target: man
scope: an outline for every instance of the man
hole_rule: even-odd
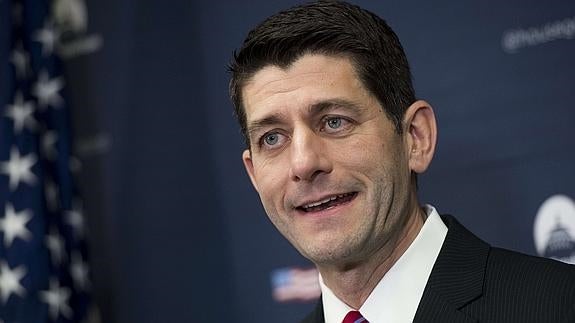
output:
[[[330,1],[298,6],[270,17],[250,32],[231,65],[232,76],[230,92],[248,149],[243,152],[243,163],[271,221],[299,252],[313,262],[319,270],[322,299],[304,322],[556,322],[575,322],[575,271],[572,266],[491,247],[461,226],[452,216],[440,216],[433,206],[420,206],[417,196],[417,174],[425,171],[433,158],[437,134],[436,123],[432,107],[425,101],[415,99],[407,60],[397,37],[382,19],[372,13],[350,4]]]

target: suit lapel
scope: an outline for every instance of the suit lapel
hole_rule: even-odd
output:
[[[450,216],[441,216],[449,230],[436,262],[434,266],[424,292],[413,322],[428,322],[432,321],[455,322],[477,322],[459,311],[467,304],[481,296],[486,264],[490,246],[475,236]]]
[[[413,322],[448,322],[469,323],[478,322],[459,311],[465,306],[481,296],[486,264],[490,246],[478,238],[466,229],[451,216],[441,216],[448,229],[448,233],[424,291]],[[301,323],[324,323],[323,305],[320,298],[313,312],[304,319]]]

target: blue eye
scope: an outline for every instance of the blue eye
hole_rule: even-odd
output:
[[[342,119],[340,118],[331,118],[327,120],[327,126],[332,129],[336,129],[340,127],[341,127],[342,123]]]
[[[274,150],[283,147],[288,139],[288,137],[279,130],[272,130],[262,135],[258,140],[258,145],[261,149],[266,150]]]
[[[353,127],[353,121],[345,117],[339,116],[330,115],[323,118],[321,123],[320,131],[328,134],[337,135],[343,135],[349,132]]]
[[[266,135],[265,135],[263,139],[266,144],[272,146],[276,144],[279,140],[279,135],[276,133],[271,133]]]

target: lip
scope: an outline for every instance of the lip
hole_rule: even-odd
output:
[[[353,191],[349,192],[330,194],[322,195],[322,197],[309,199],[293,208],[298,215],[309,217],[309,216],[316,217],[335,215],[355,201],[359,193],[360,192]],[[302,207],[305,206],[312,205],[319,202],[326,201],[334,197],[351,194],[351,197],[347,200],[339,204],[328,207],[328,208],[315,211],[304,211]]]

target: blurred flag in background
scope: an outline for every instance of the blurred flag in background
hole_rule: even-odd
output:
[[[304,269],[293,267],[291,267],[273,270],[271,274],[272,294],[273,298],[278,302],[308,302],[315,301],[320,297],[321,293],[319,282],[319,274],[316,268]]]
[[[73,177],[74,171],[78,166],[71,153],[71,123],[64,93],[65,83],[57,53],[59,34],[51,14],[53,3],[47,0],[22,1],[10,0],[0,0],[0,286],[0,322],[9,323],[72,322],[85,322],[91,304],[82,209],[81,203],[76,194]]]

